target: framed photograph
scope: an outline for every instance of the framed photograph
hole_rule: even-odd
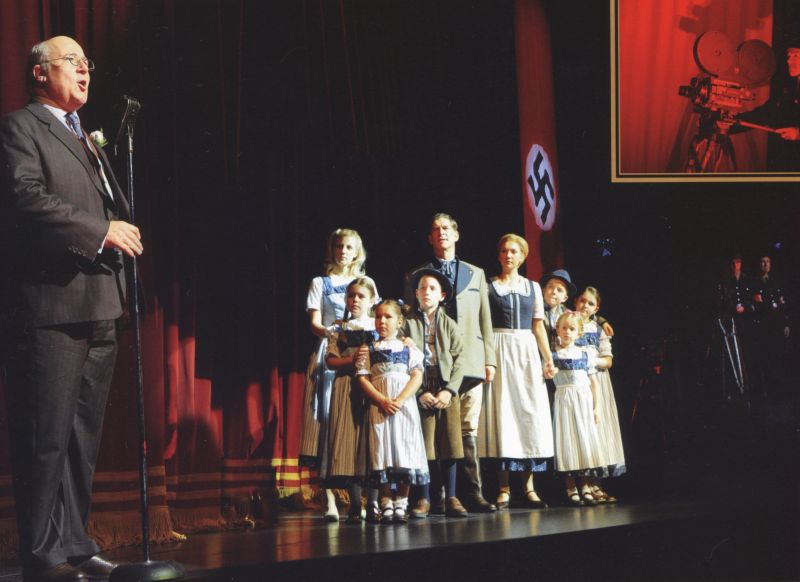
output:
[[[611,176],[613,182],[687,181],[797,181],[800,177],[800,28],[793,26],[793,4],[784,0],[611,0]]]

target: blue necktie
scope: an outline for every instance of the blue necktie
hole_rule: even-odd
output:
[[[76,112],[71,112],[66,115],[67,121],[70,126],[77,135],[79,139],[84,140],[85,136],[83,132],[81,127],[80,120]]]
[[[115,200],[109,184],[102,170],[100,160],[98,156],[89,145],[83,132],[81,127],[80,120],[76,112],[71,112],[66,115],[67,122],[76,134],[85,152],[90,163],[93,167],[103,183],[104,189],[110,199]]]
[[[90,163],[99,174],[100,168],[100,163],[95,153],[91,149],[86,140],[86,137],[82,130],[79,117],[76,112],[71,112],[66,115],[66,118],[69,125],[73,130],[77,136],[85,152]]]

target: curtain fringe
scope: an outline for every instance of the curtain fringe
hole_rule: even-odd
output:
[[[193,533],[207,531],[223,530],[229,527],[229,521],[222,516],[220,508],[216,506],[214,507],[180,508],[174,508],[170,510],[174,529],[182,533]]]
[[[141,527],[141,515],[139,511],[116,511],[114,512],[101,512],[91,514],[87,529],[90,536],[95,539],[103,550],[124,546],[138,544],[142,542]],[[173,540],[171,533],[173,527],[169,509],[165,506],[150,507],[149,515],[150,521],[150,542],[155,543],[161,543]]]
[[[150,508],[150,527],[151,543],[163,543],[177,540],[175,531],[189,533],[226,529],[274,521],[280,509],[296,511],[321,508],[324,503],[322,489],[305,485],[299,487],[269,487],[257,489],[260,497],[255,498],[245,495],[230,496],[229,510],[223,515],[217,507],[182,509],[159,506]],[[104,550],[141,543],[141,517],[138,510],[96,512],[91,514],[87,529],[89,534]],[[15,518],[2,518],[0,522],[0,560],[12,560],[16,558],[18,543]],[[338,505],[346,505],[349,501],[345,490],[334,490]]]

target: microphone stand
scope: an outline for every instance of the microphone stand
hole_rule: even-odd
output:
[[[129,293],[133,321],[136,368],[136,379],[138,400],[139,458],[140,495],[142,539],[144,561],[137,563],[123,563],[114,568],[109,577],[109,582],[144,582],[179,579],[185,576],[185,570],[181,564],[173,561],[150,561],[150,528],[148,506],[147,467],[147,450],[142,357],[141,322],[137,260],[134,255],[132,262],[131,289]],[[126,107],[117,139],[124,133],[127,137],[127,156],[126,173],[131,222],[135,224],[135,210],[133,156],[134,149],[133,144],[134,125],[140,105],[138,101],[128,96],[123,96]]]

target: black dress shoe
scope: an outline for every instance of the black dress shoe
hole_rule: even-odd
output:
[[[531,491],[526,492],[526,496],[525,507],[533,509],[548,509],[548,504],[542,500],[537,497],[535,492]]]
[[[86,575],[86,578],[94,580],[101,579],[107,579],[113,570],[118,564],[104,559],[98,555],[95,555],[77,564],[76,567]]]
[[[65,562],[45,570],[24,574],[23,578],[25,582],[86,582],[87,576],[79,569]]]
[[[445,515],[445,509],[443,501],[440,503],[431,503],[429,509],[429,515]]]
[[[474,495],[463,500],[463,504],[470,513],[491,513],[497,511],[497,507],[493,504],[488,502],[480,495]]]

